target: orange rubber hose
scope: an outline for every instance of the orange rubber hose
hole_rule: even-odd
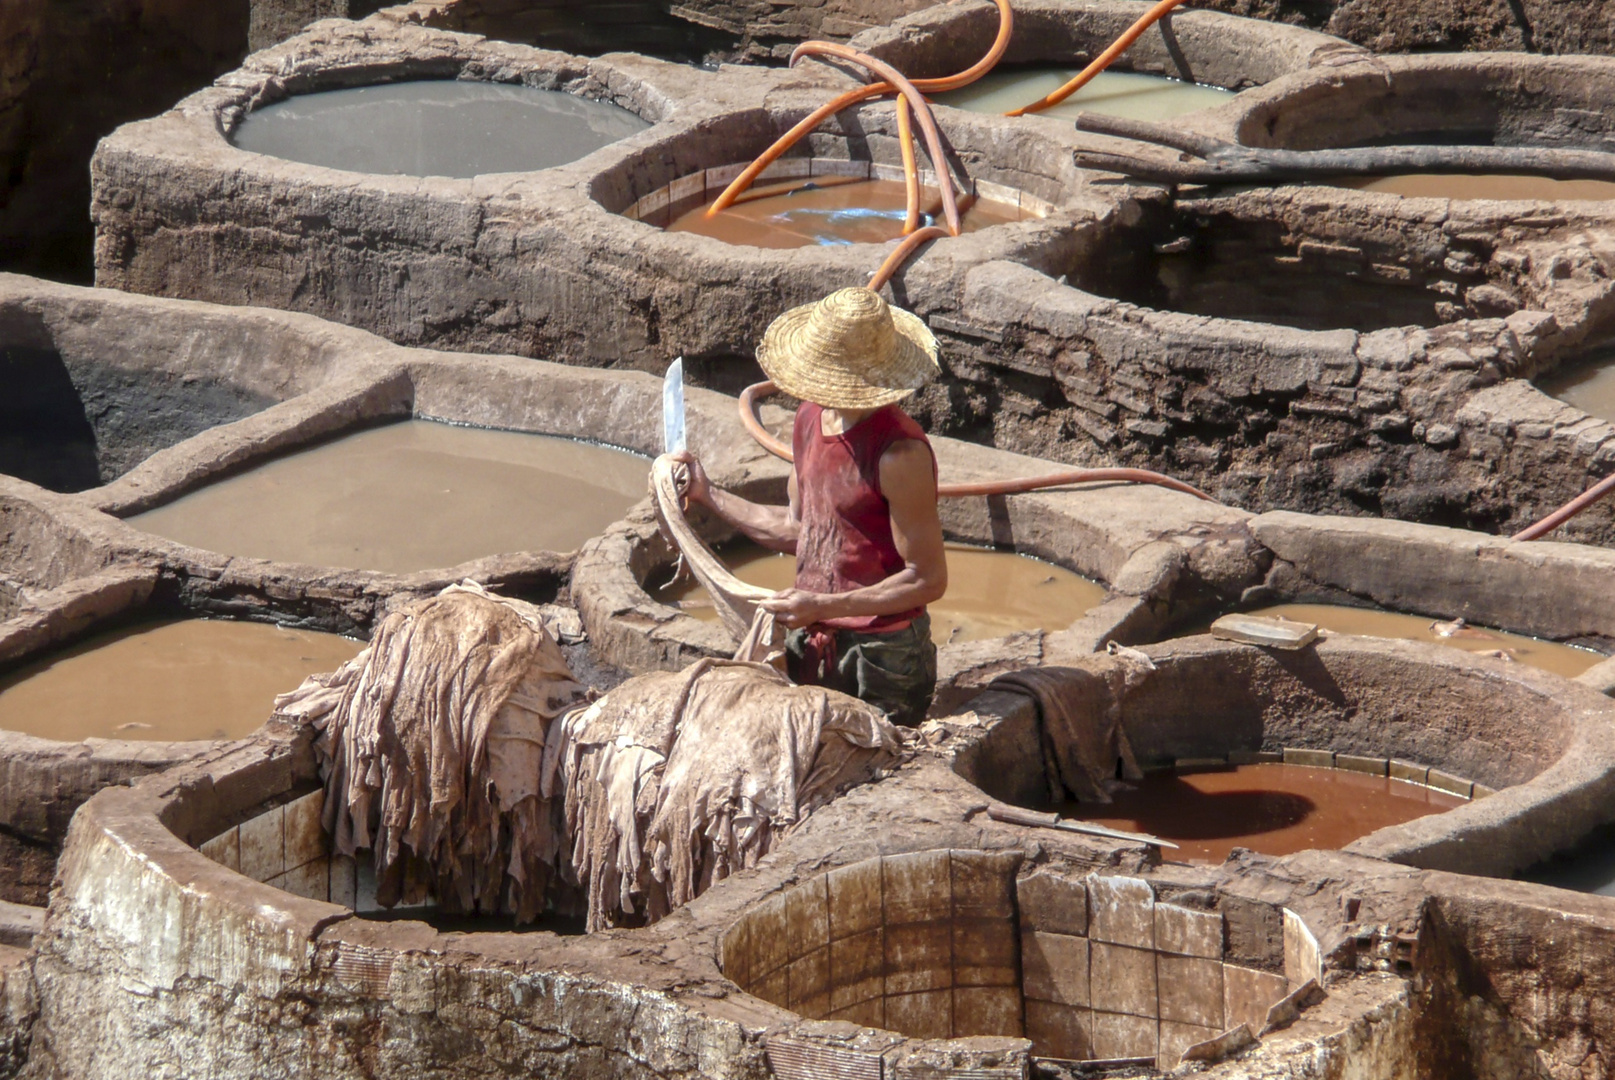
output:
[[[1042,100],[1004,114],[1013,117],[1038,112],[1058,104],[1077,91],[1106,69],[1150,27],[1186,0],[1160,0],[1120,37],[1078,75]]]
[[[760,173],[831,115],[868,99],[894,91],[896,87],[883,83],[874,83],[845,92],[814,111],[784,134],[737,177],[707,211],[709,217],[729,207],[738,195],[746,190]],[[999,31],[992,46],[980,61],[956,75],[932,79],[915,80],[913,85],[923,93],[938,93],[963,87],[977,80],[995,67],[1009,45],[1013,29],[1013,16],[1008,0],[995,0],[1000,16]]]
[[[944,150],[940,132],[928,103],[918,89],[904,76],[893,67],[860,51],[834,43],[809,41],[799,45],[793,53],[793,60],[803,55],[823,55],[832,56],[863,66],[898,90],[911,106],[924,138],[943,199],[943,213],[950,233],[957,237],[963,230],[954,192],[954,182]]]
[[[1037,476],[971,483],[941,484],[937,490],[939,497],[966,497],[1024,493],[1047,488],[1094,482],[1125,482],[1161,486],[1208,501],[1215,501],[1212,497],[1187,484],[1167,476],[1147,470],[1124,468],[1076,469]],[[742,422],[754,439],[768,452],[788,462],[795,460],[791,448],[774,437],[758,420],[755,413],[757,399],[777,391],[772,381],[764,381],[744,388],[739,398],[739,409]]]
[[[878,292],[907,260],[919,246],[934,239],[944,238],[949,235],[946,230],[933,225],[918,230],[905,237],[887,257],[870,280],[867,287]]]
[[[1529,541],[1539,539],[1582,512],[1615,490],[1615,474],[1605,478],[1560,508],[1524,530],[1509,538],[1514,541]]]
[[[914,148],[911,112],[906,98],[900,97],[896,102],[898,137],[902,158],[905,186],[905,216],[902,234],[906,237],[920,227],[920,187],[917,163]]]

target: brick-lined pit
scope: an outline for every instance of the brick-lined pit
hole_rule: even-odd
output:
[[[1095,875],[1083,879],[1041,869],[1019,877],[1020,854],[953,849],[886,856],[848,865],[785,891],[749,910],[721,938],[722,970],[745,991],[811,1019],[841,1020],[919,1038],[1026,1037],[1036,1055],[1073,1060],[1159,1057],[1162,1068],[1174,1068],[1185,1051],[1242,1024],[1253,1037],[1265,1031],[1270,1010],[1293,991],[1322,977],[1316,941],[1295,916],[1287,917],[1282,951],[1266,940],[1261,955],[1242,955],[1252,942],[1227,943],[1223,915],[1160,901],[1144,879]]]

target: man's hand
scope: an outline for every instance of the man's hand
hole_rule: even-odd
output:
[[[760,606],[775,615],[777,621],[789,628],[806,627],[826,617],[833,617],[831,610],[834,605],[834,598],[823,594],[788,588],[760,601]]]
[[[674,451],[670,456],[685,467],[685,474],[679,493],[685,500],[712,507],[712,489],[710,481],[698,458],[688,450]]]

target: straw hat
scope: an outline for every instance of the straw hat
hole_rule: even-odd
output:
[[[769,325],[757,350],[758,364],[783,392],[825,407],[855,409],[875,408],[907,398],[939,373],[936,339],[916,315],[893,307],[867,287],[841,289],[818,302],[789,310]]]

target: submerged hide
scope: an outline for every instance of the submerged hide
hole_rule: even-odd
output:
[[[276,714],[312,723],[321,733],[315,744],[326,789],[324,823],[337,855],[371,849],[382,906],[435,898],[446,912],[504,912],[528,921],[542,912],[563,845],[558,805],[540,792],[539,778],[549,727],[556,717],[586,698],[535,607],[462,584],[384,618],[366,649],[334,674],[311,677],[297,690],[276,700]]]
[[[626,922],[653,922],[735,871],[756,864],[797,821],[847,787],[867,780],[899,758],[897,731],[880,711],[854,698],[821,688],[795,686],[768,664],[704,660],[681,672],[647,674],[630,680],[560,725],[546,761],[545,792],[565,788],[567,824],[573,835],[573,868],[588,893],[589,930]]]

